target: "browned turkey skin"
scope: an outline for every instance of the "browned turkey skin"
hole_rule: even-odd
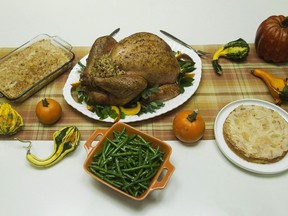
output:
[[[178,85],[175,83],[180,72],[180,68],[177,60],[168,44],[163,40],[157,36],[151,33],[141,32],[129,36],[118,42],[112,36],[104,36],[96,39],[89,53],[86,66],[80,78],[81,88],[87,93],[89,101],[104,105],[125,105],[142,93],[147,87],[151,87],[155,85],[159,85],[159,92],[152,95],[151,100],[168,100],[177,96],[180,92]]]

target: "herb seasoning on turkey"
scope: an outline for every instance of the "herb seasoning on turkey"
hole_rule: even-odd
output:
[[[125,73],[124,71],[119,69],[119,68],[115,63],[109,56],[105,54],[106,55],[101,56],[98,61],[95,61],[92,69],[93,71],[93,75],[97,77],[102,77],[102,78],[106,77],[110,77],[119,75],[123,75]]]

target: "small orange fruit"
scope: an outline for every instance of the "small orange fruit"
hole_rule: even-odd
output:
[[[197,110],[193,111],[182,111],[177,114],[174,118],[173,123],[173,131],[176,137],[181,141],[187,143],[193,143],[199,140],[203,137],[205,130],[205,122],[202,117],[198,112]]]
[[[62,108],[60,104],[55,100],[50,98],[45,98],[43,99],[37,103],[35,112],[38,119],[41,123],[47,125],[51,125],[55,123],[61,118],[62,114]]]

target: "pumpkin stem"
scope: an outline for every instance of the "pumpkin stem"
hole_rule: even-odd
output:
[[[281,27],[283,28],[287,28],[288,26],[288,16],[286,17],[285,18],[280,24]]]
[[[49,104],[46,98],[44,98],[43,100],[42,98],[42,103],[44,107],[48,107]]]
[[[191,122],[195,121],[198,114],[198,110],[195,110],[192,112],[193,113],[187,116],[187,120]]]

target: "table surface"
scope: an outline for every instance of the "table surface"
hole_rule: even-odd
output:
[[[71,44],[76,57],[73,65],[89,52],[90,46],[96,38],[109,33],[118,26],[122,29],[114,38],[119,39],[139,31],[148,31],[160,35],[159,29],[166,30],[198,48],[213,53],[223,44],[241,37],[250,44],[250,53],[245,62],[237,63],[222,58],[220,62],[224,70],[222,76],[215,75],[211,63],[211,58],[202,59],[202,78],[198,90],[188,101],[171,112],[155,118],[131,125],[168,143],[172,148],[171,162],[176,169],[164,190],[153,191],[144,201],[136,202],[120,195],[94,180],[84,172],[83,165],[87,155],[83,146],[85,141],[96,128],[108,128],[111,124],[92,120],[70,107],[65,101],[62,94],[62,88],[69,74],[69,70],[54,81],[21,104],[11,103],[24,118],[25,126],[17,135],[9,137],[0,137],[0,170],[1,174],[0,185],[0,215],[14,216],[22,214],[33,216],[57,215],[81,215],[85,214],[118,215],[176,215],[233,215],[237,216],[272,215],[282,216],[287,215],[288,207],[287,203],[288,179],[287,171],[277,174],[265,175],[248,172],[230,162],[220,151],[214,138],[214,121],[219,111],[228,103],[242,98],[255,98],[273,103],[273,99],[263,81],[251,75],[250,70],[254,68],[260,68],[281,77],[288,77],[288,64],[277,65],[266,63],[257,57],[253,44],[256,30],[261,21],[271,15],[286,14],[287,0],[271,1],[255,1],[243,0],[240,5],[237,0],[201,1],[181,0],[177,1],[161,0],[156,2],[151,0],[141,1],[124,0],[94,1],[87,0],[79,1],[60,1],[52,0],[44,6],[42,1],[26,0],[19,2],[12,0],[2,4],[0,23],[1,27],[0,42],[0,58],[30,39],[41,33],[60,36]],[[25,159],[26,151],[23,144],[13,139],[17,137],[32,140],[34,153],[40,157],[48,156],[54,146],[50,138],[55,130],[72,123],[79,127],[81,134],[81,142],[76,151],[69,155],[58,164],[48,169],[40,170],[31,167]],[[176,140],[172,132],[172,120],[176,113],[182,110],[198,108],[206,121],[206,129],[203,139],[194,145],[185,145]],[[64,113],[60,121],[55,125],[48,127],[42,125],[38,122],[34,111],[36,103],[44,97],[53,97],[61,103]],[[288,112],[288,105],[283,103],[282,108]],[[4,99],[0,98],[0,102],[8,102]]]

